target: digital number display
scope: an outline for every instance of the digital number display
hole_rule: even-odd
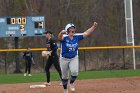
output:
[[[22,17],[20,18],[7,18],[7,24],[26,24],[26,17]]]
[[[26,17],[4,17],[0,18],[0,37],[10,37],[8,36],[13,37],[28,36],[34,36],[39,35],[37,36],[43,35],[43,33],[45,30],[45,17],[43,16],[26,16],[28,17],[24,16]]]
[[[44,24],[44,22],[35,22],[34,25],[35,28],[43,28]]]
[[[20,25],[20,30],[23,31],[25,30],[24,25]]]

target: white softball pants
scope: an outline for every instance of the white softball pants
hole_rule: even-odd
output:
[[[68,79],[69,77],[69,69],[72,76],[78,76],[79,72],[79,61],[78,54],[76,57],[69,59],[61,57],[60,58],[60,65],[62,73],[62,79]]]

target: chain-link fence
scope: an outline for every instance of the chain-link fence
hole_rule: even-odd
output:
[[[79,67],[80,71],[95,70],[108,70],[125,69],[133,69],[134,65],[133,64],[133,56],[132,49],[130,48],[120,48],[110,49],[112,48],[104,49],[91,49],[85,48],[87,49],[83,49],[79,50]],[[15,61],[17,53],[17,52],[0,52],[0,73],[11,73],[15,72],[16,69],[17,71],[17,63]],[[41,51],[32,51],[34,59],[36,64],[32,66],[31,72],[35,73],[38,72],[44,72],[44,68],[47,61],[47,59],[41,56]],[[25,62],[22,56],[23,56],[23,52],[18,52],[19,58],[18,61],[18,67],[21,72],[24,73],[25,66]],[[135,56],[136,62],[136,68],[139,69],[140,67],[140,57],[139,59],[140,49],[138,48],[134,49],[136,50],[135,54],[137,55]],[[52,64],[51,71],[57,71],[54,68],[54,67]],[[59,53],[58,54],[59,56]]]

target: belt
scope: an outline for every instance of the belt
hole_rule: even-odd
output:
[[[78,56],[78,55],[73,56],[75,57],[69,58],[62,56],[63,58],[68,59],[72,59]]]

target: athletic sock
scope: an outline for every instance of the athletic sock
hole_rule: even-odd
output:
[[[71,84],[73,84],[77,77],[78,76],[71,76],[70,83]]]
[[[63,87],[64,89],[68,89],[67,88],[68,79],[62,79]]]

